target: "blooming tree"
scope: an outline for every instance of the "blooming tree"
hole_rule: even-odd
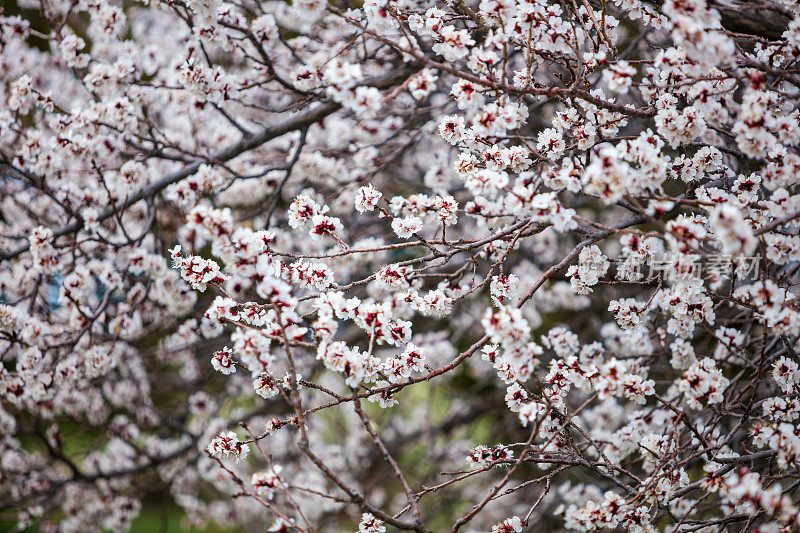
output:
[[[187,525],[219,524],[258,531],[629,531],[796,530],[800,525],[800,291],[800,6],[792,0],[733,3],[722,0],[448,0],[282,1],[164,0],[17,0],[0,15],[0,515],[42,531],[124,531],[153,497],[178,507]]]

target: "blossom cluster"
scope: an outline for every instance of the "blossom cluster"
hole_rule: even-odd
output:
[[[792,531],[800,529],[800,126],[800,7],[788,0],[728,3],[699,0],[568,2],[557,0],[374,0],[352,3],[322,1],[20,0],[0,16],[0,522],[47,532],[127,531],[158,500],[188,528],[285,531],[493,531]]]

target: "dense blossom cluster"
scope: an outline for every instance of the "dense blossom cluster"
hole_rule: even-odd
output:
[[[188,527],[216,524],[242,531],[493,531],[775,531],[800,530],[800,5],[794,0],[364,0],[265,0],[18,0],[0,8],[0,523],[49,532],[125,531],[158,499]]]

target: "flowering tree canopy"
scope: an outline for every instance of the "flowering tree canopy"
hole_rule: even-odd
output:
[[[178,509],[187,527],[212,523],[252,531],[694,531],[790,531],[800,529],[800,177],[800,5],[794,0],[452,0],[278,1],[230,0],[21,0],[3,3],[0,23],[0,518],[42,531],[127,531],[141,510],[156,498]]]

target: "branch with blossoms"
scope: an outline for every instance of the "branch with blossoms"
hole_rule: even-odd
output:
[[[146,2],[49,0],[8,4],[0,15],[0,249],[0,520],[36,530],[124,531],[146,527],[136,520],[160,499],[165,523],[262,531],[492,531],[790,531],[800,528],[800,291],[800,70],[800,12],[789,2],[696,0],[460,0],[444,2],[157,0]]]

